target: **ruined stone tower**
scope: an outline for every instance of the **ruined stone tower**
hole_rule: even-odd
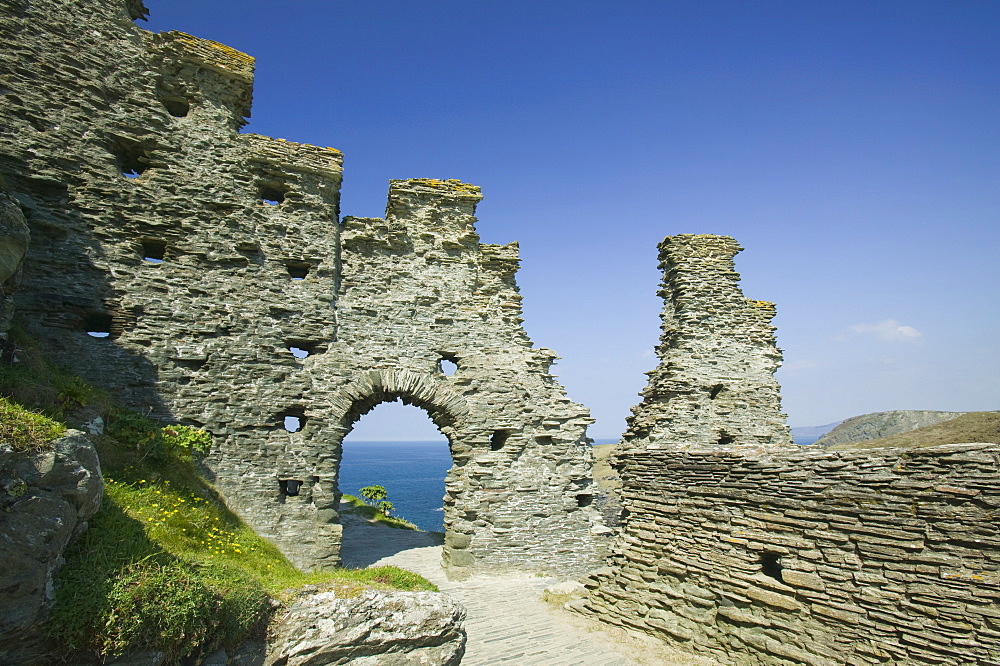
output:
[[[555,353],[533,347],[521,327],[517,245],[481,245],[474,227],[480,188],[459,182],[424,179],[391,182],[385,219],[339,218],[342,155],[336,150],[238,132],[250,110],[254,59],[223,45],[181,33],[150,34],[132,23],[146,11],[138,0],[4,2],[0,146],[3,177],[28,218],[32,238],[16,305],[24,327],[62,363],[155,419],[204,427],[216,440],[205,466],[229,505],[302,568],[332,566],[339,561],[338,475],[342,440],[360,416],[381,402],[400,399],[424,408],[449,440],[454,464],[445,483],[446,562],[456,574],[478,566],[583,572],[596,560],[600,516],[593,509],[587,410],[568,400],[548,370]],[[443,372],[442,361],[457,364],[453,375]],[[302,427],[285,429],[286,416]]]
[[[640,405],[634,408],[621,446],[624,450],[650,448],[695,449],[724,447],[742,450],[791,446],[791,435],[780,407],[780,389],[774,375],[782,360],[770,321],[776,312],[772,303],[747,299],[738,288],[739,275],[734,268],[734,256],[742,249],[732,237],[684,234],[665,238],[659,245],[659,260],[664,276],[660,293],[664,301],[661,338],[657,351],[661,364],[652,371]]]

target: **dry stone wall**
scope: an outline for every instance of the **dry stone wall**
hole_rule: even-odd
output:
[[[656,351],[661,364],[649,374],[649,385],[640,393],[645,400],[634,409],[620,448],[626,450],[649,448],[681,449],[715,447],[754,450],[791,446],[791,435],[780,407],[780,389],[773,375],[782,361],[771,323],[775,311],[773,303],[748,299],[740,292],[733,259],[742,248],[729,236],[683,234],[666,238],[659,246],[660,269],[665,273],[659,294],[664,298],[661,341]]]
[[[569,401],[548,370],[555,354],[533,347],[522,329],[516,284],[517,246],[481,245],[474,227],[479,188],[459,182],[422,179],[392,182],[385,219],[340,219],[341,153],[331,149],[238,132],[250,111],[254,59],[221,44],[180,33],[150,34],[133,24],[146,10],[138,0],[89,0],[79,3],[2,1],[0,174],[24,213],[32,234],[16,306],[25,326],[61,362],[154,418],[207,428],[216,438],[205,468],[231,506],[302,568],[333,566],[339,561],[338,476],[342,439],[359,417],[380,402],[399,398],[424,408],[450,440],[455,465],[449,474],[445,501],[446,559],[456,576],[475,566],[582,572],[595,562],[601,521],[593,507],[586,409]],[[454,374],[445,373],[442,361],[458,364]]]
[[[906,450],[892,449],[861,453],[808,451],[751,457],[734,452],[638,452],[623,459],[624,504],[629,516],[608,567],[591,578],[586,610],[610,621],[678,641],[730,664],[802,664],[838,666],[844,664],[976,664],[982,666],[1000,663],[1000,469],[1000,449],[996,445],[968,444]]]

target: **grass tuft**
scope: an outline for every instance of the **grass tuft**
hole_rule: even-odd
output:
[[[28,410],[0,395],[0,444],[10,446],[16,451],[41,450],[66,431],[66,426],[47,417],[42,414]]]
[[[348,494],[342,494],[342,501],[348,504],[352,512],[366,519],[370,522],[376,523],[393,528],[420,531],[419,527],[400,517],[388,516],[379,511],[377,507],[371,506],[358,497]]]

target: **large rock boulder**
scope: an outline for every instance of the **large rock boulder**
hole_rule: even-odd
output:
[[[85,529],[88,521],[100,507],[104,486],[97,454],[91,441],[81,432],[69,431],[65,436],[55,441],[49,450],[21,453],[0,442],[0,581],[0,663],[22,663],[22,651],[53,602],[53,576],[63,562],[63,552],[69,542]]]
[[[353,598],[340,598],[330,591],[298,598],[273,625],[267,651],[266,666],[317,666],[331,664],[410,666],[421,664],[446,666],[459,664],[464,653],[466,638],[464,628],[465,608],[444,594],[427,592],[388,592],[369,590]]]

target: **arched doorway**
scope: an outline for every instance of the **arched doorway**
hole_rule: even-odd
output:
[[[518,388],[485,392],[469,388],[461,377],[456,380],[443,372],[421,373],[398,369],[381,369],[358,374],[352,382],[341,387],[329,401],[329,418],[322,428],[327,439],[323,449],[313,448],[317,459],[330,462],[332,506],[338,506],[342,489],[337,479],[345,439],[360,420],[381,403],[398,401],[421,408],[448,441],[452,465],[446,478],[444,497],[444,539],[441,561],[449,578],[461,578],[478,569],[491,571],[520,570],[582,575],[598,561],[594,528],[600,527],[600,515],[589,505],[593,492],[590,474],[590,446],[584,435],[585,418],[571,411],[563,420],[535,412],[534,403],[512,410],[510,392]],[[317,534],[321,538],[331,535],[330,545],[337,549],[343,528],[336,513],[317,512]],[[565,400],[567,409],[576,407]]]
[[[443,500],[445,492],[445,476],[453,465],[448,440],[437,428],[423,409],[397,401],[381,403],[359,420],[343,441],[338,483],[340,492],[359,497],[361,488],[373,485],[383,486],[387,492],[387,498],[393,505],[392,515],[402,518],[429,532],[444,532]]]

